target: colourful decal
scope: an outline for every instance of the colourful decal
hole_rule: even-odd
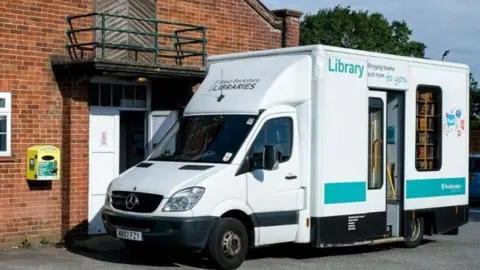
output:
[[[465,123],[464,114],[463,114],[461,109],[454,108],[445,113],[445,117],[443,125],[443,130],[446,136],[447,136],[451,133],[455,133],[456,137],[460,137],[465,130]]]

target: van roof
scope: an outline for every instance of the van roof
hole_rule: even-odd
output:
[[[227,54],[211,56],[208,58],[208,62],[213,62],[227,60],[246,58],[279,55],[286,54],[311,53],[319,53],[325,51],[336,52],[354,55],[358,55],[370,57],[375,57],[385,59],[430,65],[441,66],[453,68],[457,68],[469,70],[469,66],[465,64],[442,61],[412,57],[394,55],[392,54],[379,53],[352,49],[337,47],[324,45],[318,44],[320,45],[313,45],[293,47],[245,52]]]

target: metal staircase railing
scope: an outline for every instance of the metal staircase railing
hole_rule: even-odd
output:
[[[85,59],[86,56],[85,52],[95,52],[97,58],[105,58],[107,49],[131,51],[135,52],[135,62],[138,58],[138,52],[148,53],[152,53],[154,63],[159,63],[159,58],[170,58],[174,60],[176,65],[182,66],[185,59],[193,57],[201,57],[201,64],[204,68],[206,64],[207,53],[206,46],[207,42],[206,35],[206,26],[188,24],[151,19],[139,18],[129,16],[96,12],[87,14],[71,16],[67,16],[67,22],[70,28],[66,32],[69,42],[66,46],[70,57],[73,60]],[[147,44],[138,45],[126,43],[116,43],[107,39],[107,33],[113,33],[153,37],[153,41],[151,45]],[[154,32],[123,29],[122,27],[107,27],[107,18],[114,18],[124,20],[128,22],[145,23],[147,24],[152,23],[154,27]],[[83,18],[92,18],[97,26],[82,28],[74,28],[75,22]],[[78,34],[86,32],[91,34],[94,41],[88,42],[79,42]],[[169,26],[173,28],[171,33],[160,33],[159,28],[164,25]],[[159,39],[163,38],[165,42],[171,40],[172,46],[161,46]],[[185,49],[183,48],[190,45],[197,46],[192,49]],[[101,36],[96,35],[99,31]],[[174,29],[178,27],[182,29]]]

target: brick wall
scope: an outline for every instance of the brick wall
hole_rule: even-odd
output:
[[[84,229],[88,215],[88,122],[87,86],[85,80],[67,80],[55,77],[50,66],[51,57],[68,55],[65,49],[67,26],[65,20],[66,15],[83,14],[93,12],[93,0],[18,0],[14,1],[0,1],[0,91],[12,92],[12,157],[0,158],[0,247],[18,246],[27,236],[35,245],[42,236],[57,241],[73,228]],[[295,47],[298,43],[298,19],[290,13],[285,13],[286,17],[278,18],[256,0],[199,0],[195,1],[179,0],[158,0],[157,13],[159,19],[206,25],[208,29],[207,34],[209,55],[233,52],[277,48],[283,45]],[[26,149],[35,144],[50,144],[62,149],[62,177],[60,182],[29,184],[25,181]],[[83,24],[88,27],[92,22],[86,19]],[[92,36],[86,35],[84,39],[89,40]]]
[[[63,165],[62,188],[62,227],[61,236],[72,235],[78,232],[82,233],[86,231],[87,225],[86,219],[88,216],[88,184],[89,168],[88,164],[89,160],[89,121],[88,98],[88,82],[85,80],[72,81],[60,82],[59,90],[63,97],[62,137],[62,159]]]
[[[297,11],[284,9],[282,10],[273,10],[273,14],[282,19],[283,32],[283,36],[282,47],[294,47],[299,45],[300,31],[300,18],[303,13]]]
[[[71,159],[80,162],[70,167],[72,180],[63,177],[62,181],[51,184],[28,184],[25,177],[26,148],[36,144],[49,144],[63,148],[62,126],[66,120],[71,121],[72,125],[78,131],[71,131],[77,136],[88,130],[88,119],[80,118],[81,112],[88,115],[87,107],[78,105],[74,101],[71,109],[66,113],[63,95],[52,73],[49,60],[52,55],[65,55],[65,16],[69,14],[86,13],[92,11],[92,0],[33,0],[27,1],[18,0],[14,1],[0,1],[0,91],[12,92],[12,158],[0,158],[0,246],[16,246],[28,236],[34,244],[42,237],[58,240],[61,234],[62,214],[62,203],[65,199],[62,192],[63,184],[71,183],[75,184],[86,181],[87,172],[85,151],[71,147],[75,152]],[[70,204],[71,213],[68,217],[72,225],[86,216],[85,202],[72,200],[76,205]],[[72,190],[84,195],[86,188],[79,190]],[[87,139],[80,142],[88,146]],[[63,149],[62,155],[70,154]]]
[[[177,21],[192,24],[202,24],[208,27],[207,33],[208,43],[207,47],[209,55],[277,48],[282,47],[282,35],[283,19],[275,16],[256,0],[224,0],[220,1],[202,0],[193,1],[185,0],[159,0],[157,7],[157,17],[163,20]],[[290,45],[298,45],[299,41],[298,33],[292,35],[288,35],[289,39],[287,43]]]

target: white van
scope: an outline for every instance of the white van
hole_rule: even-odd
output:
[[[108,233],[124,241],[132,251],[151,244],[183,249],[190,252],[205,251],[213,262],[222,269],[234,269],[241,265],[250,249],[278,243],[308,243],[317,248],[351,245],[401,242],[408,247],[418,247],[424,235],[454,233],[468,221],[469,77],[469,68],[464,65],[345,49],[320,45],[233,54],[210,57],[208,75],[189,103],[182,116],[145,161],[123,173],[110,184],[102,214],[104,225]]]

